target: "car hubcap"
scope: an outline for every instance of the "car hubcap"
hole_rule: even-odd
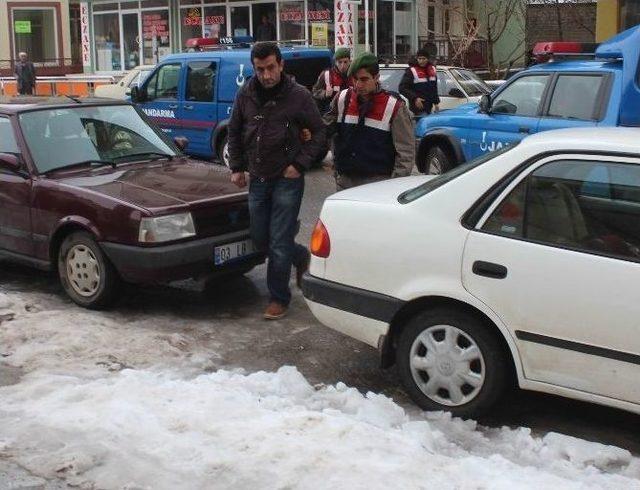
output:
[[[428,174],[431,175],[438,175],[442,173],[442,164],[437,156],[432,156],[429,161]]]
[[[223,149],[223,162],[225,166],[229,167],[230,163],[230,158],[229,153],[228,142],[225,142]]]
[[[66,264],[67,277],[71,286],[76,293],[84,297],[89,297],[95,294],[99,287],[100,279],[100,271],[99,264],[93,252],[86,245],[76,245],[67,253]]]
[[[410,367],[413,378],[419,388],[429,399],[442,405],[454,407],[466,404],[475,398],[481,390],[485,380],[485,363],[481,352],[475,341],[463,331],[450,325],[436,325],[426,329],[414,340],[410,352]]]

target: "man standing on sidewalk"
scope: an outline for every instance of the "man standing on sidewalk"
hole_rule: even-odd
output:
[[[438,112],[440,100],[438,95],[437,76],[437,71],[434,65],[429,58],[429,53],[427,49],[423,48],[417,51],[416,64],[411,64],[407,69],[399,85],[399,92],[409,100],[411,111],[416,115],[427,115],[433,111]]]
[[[321,114],[327,113],[331,101],[337,93],[351,86],[351,81],[348,75],[348,72],[351,61],[351,54],[349,48],[339,48],[335,50],[334,61],[334,66],[326,70],[321,73],[312,89],[312,93],[318,104]]]
[[[363,53],[354,60],[348,74],[353,77],[355,87],[344,90],[332,101],[330,110],[323,118],[329,128],[329,132],[335,132],[335,151],[334,160],[337,191],[360,185],[390,178],[410,175],[415,160],[415,141],[412,121],[405,103],[398,97],[382,89],[379,84],[379,67],[377,59],[373,54]]]
[[[325,131],[321,117],[310,93],[290,76],[283,73],[284,63],[277,44],[269,42],[255,44],[250,54],[255,74],[237,93],[228,129],[231,181],[241,188],[246,186],[245,172],[249,171],[249,203],[251,236],[257,248],[268,255],[267,283],[270,295],[270,302],[264,314],[264,319],[279,319],[285,315],[291,298],[289,283],[292,263],[296,268],[298,283],[309,264],[309,250],[295,242],[298,215],[304,191],[304,173],[325,149]],[[303,142],[300,136],[303,129],[308,129],[311,136]]]
[[[19,61],[15,64],[14,73],[17,80],[18,92],[21,95],[33,95],[36,83],[36,75],[35,68],[32,62],[28,60],[27,54],[24,51],[19,54]]]

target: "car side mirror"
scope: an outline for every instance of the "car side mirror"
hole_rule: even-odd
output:
[[[20,160],[17,155],[12,154],[8,153],[0,153],[0,166],[6,168],[15,172],[20,172],[22,169],[22,165]]]
[[[146,90],[138,86],[133,86],[131,89],[130,93],[131,101],[135,103],[139,103],[144,102],[148,99],[147,98]]]
[[[185,151],[189,143],[189,141],[186,137],[178,136],[174,138],[174,142],[175,144],[181,151]]]
[[[461,89],[457,88],[451,88],[451,89],[448,94],[449,96],[457,98],[465,98],[465,96]]]
[[[486,94],[481,96],[479,103],[480,112],[484,113],[489,114],[491,109],[491,99],[488,94],[487,96]]]

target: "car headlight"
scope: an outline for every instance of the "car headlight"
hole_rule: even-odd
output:
[[[156,243],[170,241],[195,236],[195,229],[191,213],[183,213],[171,215],[148,218],[142,218],[140,223],[139,234],[139,242],[148,243]]]

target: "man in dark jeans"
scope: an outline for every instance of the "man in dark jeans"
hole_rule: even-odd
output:
[[[17,81],[18,91],[20,95],[32,95],[35,90],[36,80],[36,75],[35,68],[32,62],[28,60],[28,56],[24,51],[19,54],[19,60],[15,65],[14,71]]]
[[[309,251],[295,242],[298,215],[304,191],[304,173],[325,149],[326,138],[322,119],[310,93],[290,76],[283,73],[284,63],[277,43],[265,42],[255,44],[251,54],[255,75],[238,91],[228,129],[231,181],[241,188],[246,186],[246,171],[250,174],[249,201],[252,239],[259,250],[265,251],[268,255],[267,283],[270,295],[270,302],[264,314],[265,319],[279,319],[285,315],[291,298],[289,283],[292,263],[296,268],[298,283],[309,264]],[[309,129],[310,137],[300,138],[303,129]]]

